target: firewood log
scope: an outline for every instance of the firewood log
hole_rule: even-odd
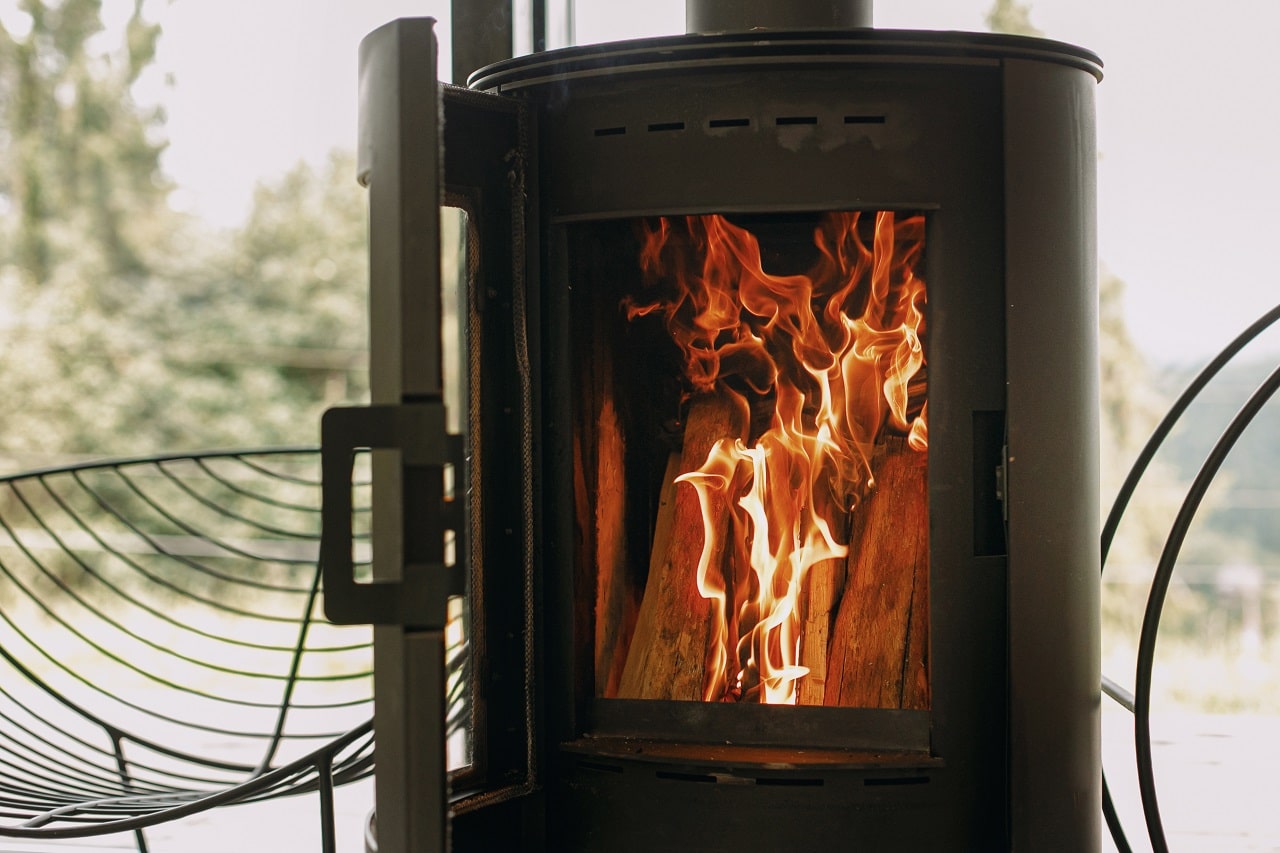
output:
[[[929,642],[929,577],[926,542],[925,547],[925,559],[915,568],[908,631],[909,638],[904,663],[902,698],[901,708],[924,710],[930,709],[930,684],[928,672]]]
[[[797,688],[797,705],[823,705],[828,677],[828,658],[831,630],[846,581],[846,558],[822,560],[810,567],[803,582],[800,601],[801,628],[800,663],[810,671],[798,681]],[[836,541],[845,541],[848,531],[848,516],[843,508],[837,508],[825,514],[831,521]]]
[[[927,454],[909,449],[904,439],[891,437],[878,449],[871,463],[875,484],[864,500],[853,509],[847,580],[832,634],[827,671],[826,705],[879,708],[928,707],[927,655],[928,641],[928,511],[926,469]]]
[[[619,407],[617,367],[609,331],[617,322],[616,305],[609,299],[590,306],[592,334],[574,337],[575,359],[591,366],[573,386],[573,481],[575,516],[574,574],[574,623],[582,627],[574,633],[575,667],[594,674],[594,695],[609,696],[616,690],[642,592],[643,578],[628,550],[627,520],[633,493],[627,489],[628,426]]]
[[[595,680],[597,695],[615,696],[625,660],[622,651],[634,627],[638,606],[630,574],[626,550],[625,519],[627,509],[625,481],[625,442],[612,401],[606,397],[601,407],[596,430],[596,468],[594,504],[594,563],[596,567],[595,634]]]
[[[660,511],[648,578],[618,691],[619,698],[682,700],[704,700],[708,679],[706,663],[715,634],[712,600],[702,597],[698,588],[698,571],[704,543],[704,520],[697,492],[689,483],[676,484],[674,500]],[[701,468],[716,442],[747,438],[748,410],[740,396],[723,390],[697,396],[690,402],[678,466],[667,473],[685,474]],[[710,562],[722,572],[726,537],[730,526],[729,505],[723,497],[711,497],[708,523],[716,539]],[[669,527],[669,537],[661,532]]]

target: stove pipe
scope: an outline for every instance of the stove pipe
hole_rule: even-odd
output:
[[[798,30],[871,28],[872,24],[872,0],[686,0],[686,30],[688,34],[709,34],[783,29]]]

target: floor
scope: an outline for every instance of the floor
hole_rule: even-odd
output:
[[[146,831],[149,853],[317,853],[321,848],[318,801],[315,796],[304,795],[265,803],[237,806],[208,812]],[[372,781],[366,780],[338,789],[335,796],[337,853],[364,853],[363,824],[372,806]],[[131,836],[113,836],[102,838],[43,843],[34,843],[0,839],[0,851],[7,853],[101,853],[136,850]]]
[[[1280,718],[1258,716],[1219,716],[1187,713],[1162,715],[1152,718],[1157,788],[1169,846],[1173,853],[1220,853],[1280,851],[1280,811],[1275,800],[1275,773],[1280,764]],[[147,836],[151,853],[314,853],[320,849],[318,805],[314,796],[304,796],[262,804],[232,807],[149,830]],[[1104,712],[1104,768],[1134,852],[1150,850],[1142,820],[1132,749],[1132,717],[1122,710],[1110,709]],[[363,853],[363,823],[372,804],[372,782],[366,781],[338,790],[336,802],[339,853]],[[0,840],[0,851],[7,853],[96,853],[135,850],[129,837],[41,844]],[[1109,837],[1104,837],[1103,851],[1116,850]]]
[[[1166,713],[1151,717],[1156,791],[1170,853],[1235,853],[1239,851],[1280,851],[1280,806],[1276,799],[1276,768],[1280,766],[1280,718],[1267,716]],[[1133,748],[1133,717],[1119,709],[1104,711],[1104,770],[1133,851],[1150,851],[1139,798]],[[1104,851],[1116,850],[1109,837],[1104,837]]]

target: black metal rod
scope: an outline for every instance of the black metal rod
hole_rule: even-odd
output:
[[[78,472],[85,472],[98,469],[114,469],[130,465],[143,464],[149,465],[169,461],[198,460],[220,458],[237,458],[249,456],[305,456],[315,454],[319,448],[313,445],[289,445],[285,446],[267,446],[262,448],[198,451],[179,451],[170,453],[152,454],[129,457],[117,457],[27,470],[0,476],[0,484],[15,481],[29,480],[51,475]],[[253,466],[279,479],[289,479],[294,482],[315,483],[286,477],[278,473]]]
[[[269,770],[285,734],[285,729],[292,703],[293,695],[299,679],[299,672],[306,649],[306,644],[320,590],[322,574],[321,567],[317,564],[313,577],[310,593],[301,616],[297,642],[292,657],[284,691],[280,702],[275,725],[263,758],[255,773],[262,773]],[[328,767],[320,769],[327,772],[331,772]],[[330,797],[332,792],[332,780],[330,780]],[[322,808],[324,790],[322,785]]]
[[[872,0],[686,0],[686,31],[691,34],[705,33],[744,32],[755,29],[787,29],[791,30],[868,28],[872,26]]]
[[[1104,772],[1102,781],[1103,805],[1103,815],[1118,853],[1132,853],[1132,849],[1127,840],[1123,827],[1111,796]]]
[[[139,813],[129,817],[108,819],[97,822],[77,822],[55,827],[32,821],[22,825],[0,827],[0,837],[69,839],[89,837],[117,832],[130,832],[136,829],[183,818],[219,806],[248,801],[294,790],[299,777],[309,769],[313,770],[321,759],[332,762],[339,752],[353,747],[363,750],[370,748],[373,722],[369,720],[319,749],[265,774],[208,794],[189,796],[171,792],[160,797],[136,797],[129,802]],[[60,809],[43,819],[46,823],[59,815],[76,811],[87,811],[95,803],[83,803]],[[143,806],[151,799],[166,802],[165,807],[151,811],[144,811]]]
[[[334,799],[333,756],[326,753],[316,765],[318,790],[319,795],[323,853],[336,853],[336,829]]]
[[[1192,484],[1175,519],[1154,576],[1140,635],[1134,694],[1135,733],[1139,787],[1146,822],[1154,853],[1167,853],[1168,848],[1160,816],[1153,771],[1150,724],[1151,683],[1155,648],[1163,605],[1177,560],[1187,533],[1205,495],[1230,451],[1258,413],[1280,387],[1280,368],[1276,368],[1244,404],[1213,447]]]
[[[467,78],[473,71],[499,61],[511,58],[513,54],[513,27],[512,0],[451,0],[451,15],[452,81],[458,85],[465,85]]]
[[[547,48],[547,5],[546,0],[530,0],[532,24],[532,42],[534,52],[544,52]]]
[[[1102,681],[1102,691],[1127,710],[1134,712],[1134,701],[1132,693],[1108,677],[1103,674]]]
[[[113,731],[109,733],[116,759],[121,781],[121,791],[128,791],[131,787],[131,781],[127,762],[123,752],[122,737],[120,733]],[[137,853],[148,853],[148,848],[145,838],[144,829],[138,828],[134,832]]]

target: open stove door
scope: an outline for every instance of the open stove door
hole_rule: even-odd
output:
[[[437,84],[434,20],[396,20],[369,34],[360,48],[359,178],[369,189],[371,406],[331,409],[323,419],[324,521],[322,548],[326,614],[333,623],[374,625],[376,835],[367,845],[384,853],[514,848],[540,814],[534,775],[532,550],[531,377],[525,328],[526,210],[532,210],[526,111],[515,100]],[[363,509],[351,505],[353,465],[367,451],[372,480],[372,518],[356,526]],[[369,531],[372,557],[367,573],[353,560],[353,529]],[[502,584],[484,585],[480,571],[482,562],[503,566]]]

